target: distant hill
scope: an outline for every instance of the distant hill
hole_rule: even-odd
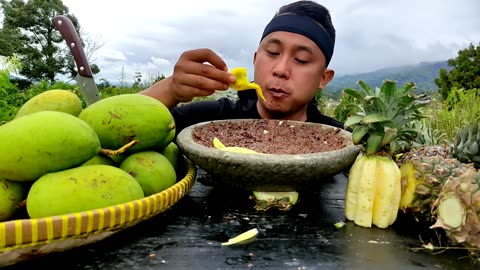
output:
[[[438,61],[434,62],[423,62],[419,64],[381,69],[371,72],[345,75],[341,76],[337,76],[330,82],[325,90],[325,94],[330,94],[334,96],[338,96],[344,88],[357,88],[360,86],[355,82],[362,80],[372,87],[379,87],[385,79],[393,80],[397,81],[397,86],[402,86],[407,82],[412,81],[416,84],[418,91],[424,93],[437,92],[438,88],[434,82],[434,79],[438,76],[440,68],[452,69],[448,66],[447,61]]]

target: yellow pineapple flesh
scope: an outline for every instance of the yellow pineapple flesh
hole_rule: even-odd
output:
[[[354,221],[355,224],[365,227],[371,227],[372,224],[380,228],[385,228],[391,225],[396,220],[401,193],[399,177],[400,171],[395,163],[392,159],[384,157],[359,155],[349,174],[353,176],[349,178],[347,186],[347,195],[345,205],[345,214],[347,219]]]

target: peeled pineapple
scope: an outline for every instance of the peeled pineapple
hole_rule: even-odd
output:
[[[408,126],[409,123],[424,118],[419,109],[427,104],[419,101],[423,96],[416,96],[410,92],[415,86],[412,82],[399,89],[394,81],[384,81],[381,88],[371,89],[364,81],[359,81],[361,90],[345,89],[344,93],[355,98],[358,108],[357,112],[345,121],[345,127],[353,127],[352,140],[354,144],[361,144],[365,145],[365,151],[359,155],[349,171],[345,208],[345,217],[360,226],[367,227],[374,225],[380,228],[386,228],[396,220],[400,204],[401,188],[400,170],[393,160],[393,154],[402,140],[412,140],[418,132]]]
[[[387,157],[371,156],[360,154],[350,170],[347,191],[345,210],[346,218],[354,221],[358,226],[369,227],[373,224],[381,228],[385,228],[391,225],[396,220],[401,196],[400,170],[392,159]]]

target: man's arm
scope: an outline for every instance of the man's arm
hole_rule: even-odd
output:
[[[169,77],[158,82],[146,89],[140,92],[139,94],[143,94],[149,96],[150,96],[160,101],[167,107],[170,109],[177,105],[179,102],[176,98],[172,91],[170,90],[169,85],[172,79],[173,78]]]

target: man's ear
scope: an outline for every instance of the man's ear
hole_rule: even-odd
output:
[[[255,64],[256,56],[257,56],[257,52],[255,50],[253,58],[253,64]]]
[[[322,75],[321,81],[319,83],[319,89],[324,89],[327,85],[333,78],[335,73],[334,70],[330,69],[325,69],[324,73]]]

